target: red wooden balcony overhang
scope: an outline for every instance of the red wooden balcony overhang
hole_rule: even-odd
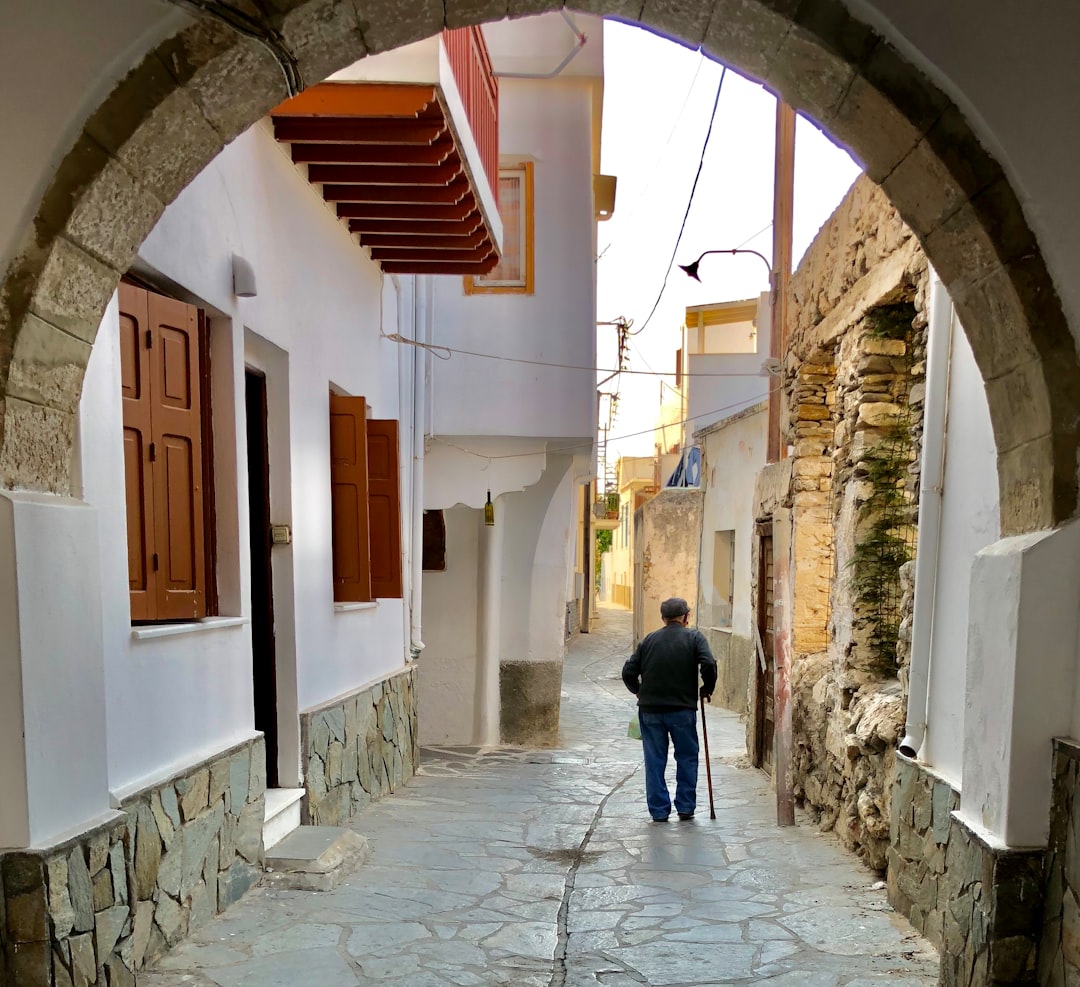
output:
[[[293,162],[307,166],[308,181],[315,185],[387,274],[486,274],[499,262],[497,239],[481,205],[482,199],[438,88],[428,84],[322,83],[279,105],[271,113],[276,140],[290,145]]]

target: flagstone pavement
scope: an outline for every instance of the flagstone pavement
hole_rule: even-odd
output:
[[[559,749],[431,749],[424,752],[419,773],[403,790],[361,811],[352,824],[370,842],[371,858],[334,891],[318,893],[257,888],[138,978],[141,987],[317,987],[482,985],[524,987],[619,987],[731,984],[779,987],[927,987],[937,983],[937,953],[888,907],[877,876],[805,820],[793,829],[775,826],[775,799],[767,778],[744,760],[743,726],[734,714],[710,707],[707,716],[717,819],[711,821],[703,763],[695,819],[654,824],[645,810],[640,745],[625,734],[634,706],[618,675],[630,645],[630,614],[602,607],[597,628],[573,641],[566,663]]]

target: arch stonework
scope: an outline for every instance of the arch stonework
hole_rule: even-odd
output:
[[[1080,433],[1080,374],[1075,343],[1036,241],[1003,170],[983,148],[956,106],[873,30],[853,18],[839,0],[802,4],[789,0],[580,0],[573,8],[632,22],[697,48],[768,86],[853,152],[914,231],[953,297],[986,384],[997,447],[1003,534],[1050,528],[1078,512],[1077,468]],[[275,17],[263,22],[269,46],[212,19],[201,20],[148,53],[93,113],[51,181],[0,289],[0,486],[68,494],[72,486],[71,454],[82,379],[100,319],[114,288],[165,207],[223,146],[286,97],[289,73],[313,83],[359,58],[431,36],[442,29],[559,9],[551,0],[377,0],[361,7],[352,0],[274,0]]]

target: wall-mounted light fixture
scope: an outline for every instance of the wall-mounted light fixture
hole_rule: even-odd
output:
[[[756,250],[745,248],[735,248],[731,249],[714,249],[705,251],[694,261],[687,265],[678,265],[688,276],[700,282],[698,270],[701,260],[711,254],[751,254],[758,257],[765,264],[769,274],[770,288],[773,288],[773,273],[771,264],[765,256]]]
[[[257,296],[256,278],[251,264],[244,258],[235,254],[232,257],[232,270],[233,292],[237,297],[253,297]]]
[[[491,499],[490,489],[487,493],[487,499],[484,508],[484,521],[486,526],[494,526],[495,522],[494,511],[494,506]]]

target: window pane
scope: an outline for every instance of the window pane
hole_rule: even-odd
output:
[[[482,284],[525,285],[525,177],[523,171],[500,172],[499,183],[499,212],[503,227],[503,251],[499,264],[486,275],[476,277],[476,282]]]

